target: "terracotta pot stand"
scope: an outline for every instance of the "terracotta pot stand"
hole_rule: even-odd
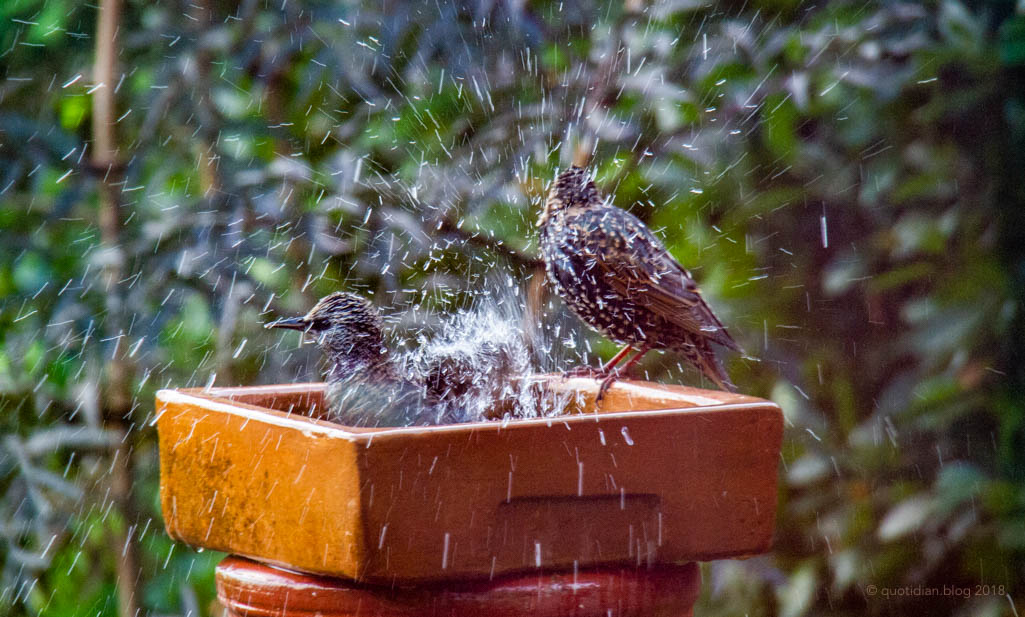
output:
[[[367,429],[344,426],[319,418],[324,407],[324,384],[311,384],[159,391],[157,398],[162,510],[167,531],[175,540],[232,554],[217,569],[218,596],[233,617],[478,616],[689,616],[701,584],[696,562],[753,555],[768,551],[772,543],[783,416],[773,402],[738,394],[625,380],[615,382],[598,405],[599,381],[552,376],[538,385],[575,400],[566,416],[442,426]]]
[[[575,574],[568,572],[512,575],[491,581],[442,583],[413,586],[363,585],[341,579],[291,572],[237,557],[227,557],[216,569],[218,599],[233,617],[513,617],[529,615],[533,617],[565,616],[582,617],[689,617],[700,589],[700,575],[697,564],[665,565],[647,569],[595,569]]]

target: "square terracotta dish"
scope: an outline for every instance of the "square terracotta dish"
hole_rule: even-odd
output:
[[[641,382],[616,382],[596,413],[594,380],[549,378],[544,387],[581,393],[576,413],[556,418],[422,427],[356,429],[309,417],[310,410],[323,409],[324,384],[314,384],[159,391],[157,400],[163,514],[169,535],[188,544],[224,551],[299,570],[372,582],[484,578],[515,571],[548,571],[614,564],[644,565],[746,556],[769,550],[773,536],[783,415],[773,402],[742,395]]]

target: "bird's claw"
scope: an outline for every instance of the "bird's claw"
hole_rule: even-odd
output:
[[[596,406],[600,406],[604,396],[612,384],[620,378],[620,372],[614,369],[606,376],[602,379],[595,401]]]
[[[581,377],[600,380],[600,386],[596,397],[595,404],[599,406],[607,391],[613,383],[621,377],[621,371],[617,368],[606,370],[584,365],[562,372],[562,380]]]

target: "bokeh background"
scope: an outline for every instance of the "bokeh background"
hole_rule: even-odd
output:
[[[610,357],[615,346],[583,331],[539,286],[534,224],[547,182],[576,156],[590,155],[600,188],[653,227],[680,261],[691,268],[709,300],[751,357],[728,359],[733,379],[746,393],[772,398],[786,411],[776,548],[769,556],[705,565],[701,615],[1020,615],[1025,603],[1025,4],[1006,1],[873,2],[715,1],[276,1],[6,0],[0,10],[0,612],[14,616],[214,615],[212,569],[221,556],[173,544],[162,530],[152,399],[157,388],[282,382],[317,378],[316,357],[290,337],[260,328],[272,316],[302,312],[335,288],[365,292],[390,311],[400,339],[408,306],[434,314],[470,305],[484,280],[510,282],[538,302],[529,316],[568,323],[590,357]],[[670,356],[651,354],[641,368],[653,379],[701,383]],[[870,587],[969,587],[971,597],[879,597]]]

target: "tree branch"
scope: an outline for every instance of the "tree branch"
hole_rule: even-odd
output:
[[[507,246],[499,241],[491,239],[479,233],[469,232],[460,228],[450,220],[446,218],[441,220],[437,228],[437,233],[457,237],[469,244],[492,252],[502,256],[518,266],[529,268],[535,268],[544,265],[540,259],[527,255]]]
[[[122,7],[121,0],[100,0],[95,50],[92,126],[93,147],[91,159],[94,168],[100,171],[98,220],[103,249],[107,254],[102,274],[108,314],[104,324],[107,338],[116,339],[125,335],[124,295],[120,285],[124,271],[124,254],[120,241],[120,196],[117,187],[122,172],[118,162],[115,129],[115,96],[119,24]],[[132,449],[130,440],[122,439],[120,448],[115,451],[111,474],[111,494],[117,505],[127,529],[124,533],[115,533],[111,541],[117,557],[117,589],[119,612],[122,617],[136,617],[139,611],[137,588],[139,571],[133,532],[137,519],[132,501]],[[103,397],[105,421],[125,432],[132,402],[131,383],[131,368],[123,353],[115,352],[107,364],[106,386]],[[116,349],[127,349],[128,345],[123,342]]]

